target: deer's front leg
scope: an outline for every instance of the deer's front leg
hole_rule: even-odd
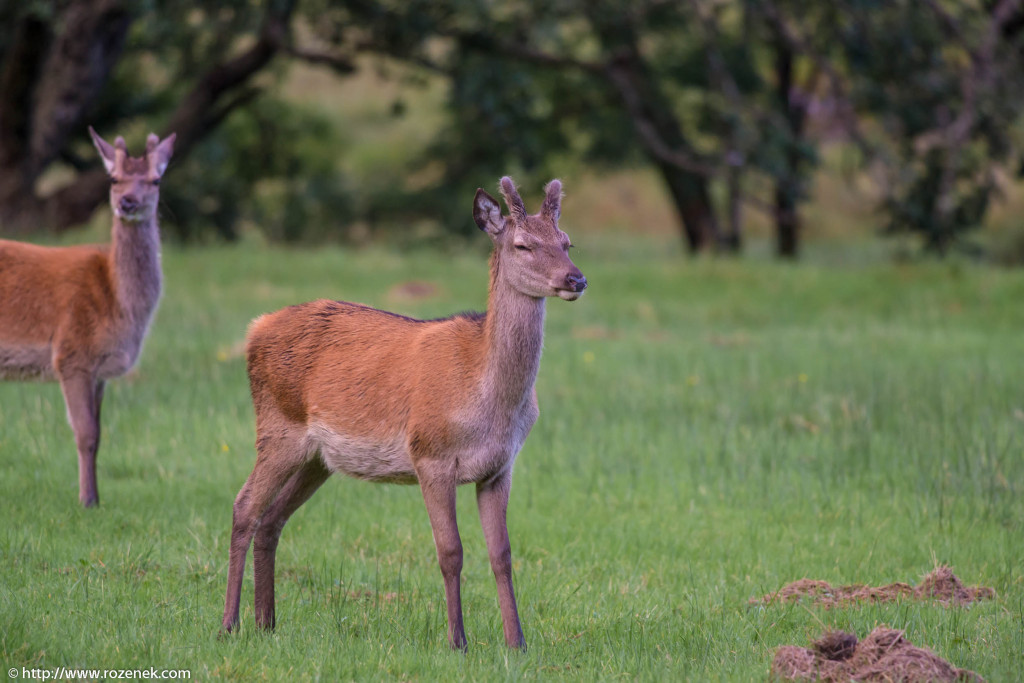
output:
[[[520,622],[513,588],[511,550],[507,527],[506,517],[511,481],[511,472],[507,470],[490,481],[477,483],[477,492],[478,507],[491,565],[496,581],[505,639],[508,646],[512,648],[525,649],[526,645]]]
[[[104,382],[95,379],[87,373],[68,373],[61,375],[60,382],[66,405],[67,413],[75,438],[79,464],[80,503],[86,507],[92,507],[99,503],[96,475],[96,459],[100,438],[100,405],[102,401]]]
[[[444,583],[448,622],[448,637],[450,646],[454,649],[465,650],[467,646],[462,614],[460,585],[463,562],[463,551],[456,520],[456,482],[453,468],[449,463],[431,462],[417,467],[417,473],[431,524],[439,563]]]

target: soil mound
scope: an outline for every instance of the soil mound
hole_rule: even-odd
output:
[[[854,635],[839,631],[828,632],[808,649],[795,646],[785,646],[777,649],[770,673],[775,678],[797,680],[898,682],[902,683],[944,681],[985,681],[979,675],[969,670],[957,668],[925,648],[916,647],[904,638],[904,632],[882,626],[877,628],[859,642]]]
[[[438,296],[441,292],[439,287],[435,284],[427,281],[412,280],[394,285],[387,293],[388,300],[394,303],[414,302],[427,299]]]
[[[925,576],[916,587],[905,583],[895,583],[878,587],[857,584],[842,586],[833,586],[827,582],[808,579],[801,579],[786,585],[777,591],[758,598],[750,598],[750,604],[768,605],[777,602],[793,602],[805,597],[825,607],[843,606],[858,602],[887,602],[899,599],[933,600],[946,605],[966,605],[981,599],[995,598],[995,590],[986,586],[966,587],[950,568],[941,565]]]

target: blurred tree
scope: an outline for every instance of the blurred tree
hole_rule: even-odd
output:
[[[344,4],[321,29],[337,42],[361,42],[363,47],[438,70],[452,79],[449,107],[451,123],[431,152],[431,161],[442,160],[445,172],[434,189],[449,196],[452,186],[516,166],[533,175],[549,175],[555,159],[580,158],[587,162],[619,165],[644,160],[658,169],[678,215],[687,247],[694,252],[710,247],[728,251],[739,249],[742,239],[741,204],[769,211],[776,219],[779,254],[794,257],[798,243],[797,204],[806,198],[805,178],[817,157],[805,127],[807,103],[821,76],[821,69],[798,69],[795,46],[779,37],[774,23],[759,27],[756,2],[567,0],[555,3],[533,0],[500,7],[487,2],[398,2],[394,0],[358,0]],[[775,184],[774,204],[756,200],[742,176],[753,173]],[[724,211],[712,202],[712,187],[721,183],[726,195]],[[782,6],[795,13],[808,14],[805,4],[794,1]]]
[[[295,9],[293,0],[236,0],[181,3],[170,0],[37,0],[24,3],[4,3],[0,9],[0,226],[5,232],[60,231],[86,221],[107,196],[107,178],[100,164],[92,162],[84,124],[90,123],[105,135],[122,133],[138,146],[150,127],[177,134],[175,163],[190,166],[187,176],[171,175],[162,195],[178,220],[170,224],[184,236],[193,236],[210,224],[226,237],[233,236],[259,181],[274,177],[284,179],[284,200],[299,213],[279,218],[281,237],[295,236],[294,221],[311,217],[305,201],[297,198],[333,174],[315,154],[307,159],[287,150],[302,148],[301,139],[318,131],[312,120],[278,105],[254,104],[261,91],[255,78],[268,70],[275,55],[288,50],[290,25]],[[65,169],[49,193],[40,187],[40,178],[57,167]],[[231,113],[246,110],[245,118],[225,132],[219,127]],[[189,159],[191,150],[203,141],[208,142],[196,159]],[[329,207],[336,213],[339,194],[332,190]],[[246,128],[258,128],[258,134],[242,135]],[[267,106],[275,109],[274,116],[266,116]],[[251,163],[260,154],[264,163]],[[241,143],[252,145],[242,152]]]
[[[845,39],[858,108],[877,118],[889,136],[887,151],[885,208],[889,217],[887,231],[920,233],[927,248],[943,254],[967,231],[978,227],[998,190],[996,169],[1020,147],[1018,120],[1024,100],[1024,86],[1018,77],[1022,67],[1021,9],[1019,0],[979,3],[914,2],[906,0],[869,11],[862,7],[851,8]],[[888,54],[883,66],[880,54]]]
[[[873,172],[881,171],[889,231],[920,233],[929,247],[941,253],[981,221],[997,189],[995,169],[1015,155],[1024,88],[1014,76],[1024,59],[1023,0],[981,0],[970,4],[936,0],[838,0],[826,4],[790,0],[524,0],[510,5],[477,0],[199,0],[36,0],[0,5],[0,228],[6,231],[59,230],[83,222],[106,197],[106,179],[99,165],[91,163],[84,123],[140,141],[150,127],[179,133],[175,160],[182,168],[180,183],[172,174],[163,194],[183,238],[194,238],[212,227],[229,239],[246,220],[260,224],[270,239],[293,240],[337,230],[339,218],[361,218],[371,226],[430,214],[455,231],[475,229],[453,196],[466,196],[484,179],[514,171],[523,183],[547,180],[570,160],[610,166],[645,162],[657,169],[679,217],[681,233],[689,250],[741,248],[745,206],[773,216],[778,255],[796,256],[801,234],[799,212],[823,135],[810,112],[825,112],[831,127],[858,147]],[[266,94],[266,86],[283,73],[273,62],[278,55],[324,65],[346,75],[364,52],[385,55],[443,75],[449,85],[446,123],[409,170],[417,183],[393,183],[355,201],[329,152],[341,144],[326,122]]]
[[[988,0],[977,3],[906,0],[846,0],[812,4],[797,0],[689,0],[685,2],[600,0],[524,1],[508,7],[480,1],[402,3],[389,0],[347,2],[349,25],[359,27],[371,49],[438,68],[452,76],[451,126],[435,157],[445,160],[446,176],[437,188],[462,175],[493,175],[493,167],[517,163],[529,171],[550,173],[550,160],[570,156],[617,165],[635,158],[638,152],[659,170],[677,210],[689,249],[738,248],[742,237],[740,207],[748,204],[772,214],[779,256],[796,256],[801,232],[799,211],[823,136],[841,136],[859,148],[866,166],[882,171],[883,209],[891,232],[921,233],[927,247],[943,253],[961,234],[980,223],[997,189],[995,170],[1016,152],[1023,85],[1013,76],[1021,67],[1024,14],[1020,0]],[[714,182],[725,189],[727,221],[720,220],[710,198]],[[769,181],[771,202],[759,200],[745,175]],[[813,107],[829,130],[812,133],[808,122]]]
[[[653,37],[668,47],[680,45],[678,30],[684,27],[669,3],[577,2],[550,3],[535,1],[500,7],[486,2],[412,2],[357,0],[326,10],[317,26],[322,35],[338,44],[351,44],[428,67],[450,76],[449,123],[423,163],[443,162],[440,180],[423,195],[437,195],[436,206],[442,211],[454,189],[478,184],[481,177],[493,177],[516,167],[533,177],[553,175],[554,160],[571,154],[590,161],[619,162],[637,159],[636,131],[642,140],[674,150],[657,155],[640,147],[659,170],[677,210],[685,239],[692,252],[716,243],[724,244],[708,186],[713,168],[688,138],[661,72],[667,65],[654,65],[639,43]],[[654,5],[665,7],[671,23],[655,15]],[[678,56],[684,60],[694,58],[693,50]]]
[[[920,233],[926,248],[943,254],[968,231],[980,225],[998,188],[996,171],[1020,149],[1019,113],[1024,102],[1024,85],[1017,76],[1022,66],[1024,18],[1020,0],[1002,0],[968,3],[933,0],[841,0],[807,12],[787,12],[781,0],[754,0],[781,40],[790,49],[822,67],[827,76],[828,94],[847,135],[862,151],[864,160],[879,178],[887,233]]]
[[[83,112],[97,101],[122,50],[133,17],[123,3],[112,0],[100,0],[96,2],[4,3],[0,20],[0,48],[4,54],[0,76],[0,221],[6,230],[30,230],[45,222],[59,227],[84,221],[107,190],[103,172],[83,174],[80,180],[45,200],[36,194],[36,179],[65,152],[71,131],[80,125]]]
[[[344,179],[336,170],[337,153],[344,146],[330,123],[269,97],[262,97],[239,109],[173,170],[186,180],[163,200],[173,229],[180,240],[190,242],[201,241],[211,234],[227,240],[235,240],[239,225],[252,224],[269,241],[290,243],[348,237],[345,231],[352,219],[352,203]]]

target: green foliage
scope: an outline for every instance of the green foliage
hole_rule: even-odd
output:
[[[848,63],[852,98],[865,114],[876,118],[884,134],[882,153],[874,158],[889,168],[883,206],[888,216],[887,233],[919,233],[926,248],[941,253],[961,243],[964,234],[979,227],[999,189],[994,168],[1013,162],[1022,141],[1016,126],[1024,99],[1024,89],[1012,74],[1019,72],[1024,54],[1024,34],[1011,23],[998,28],[990,5],[942,4],[956,24],[950,27],[928,3],[907,2],[851,4],[848,20],[836,26],[836,36]]]
[[[783,184],[796,200],[806,199],[802,183],[818,159],[814,145],[789,118],[788,104],[777,97],[771,69],[771,33],[753,28],[756,22],[742,3],[713,8],[716,14],[705,19],[686,3],[660,3],[639,6],[618,2],[526,2],[511,8],[480,2],[438,2],[410,5],[367,1],[348,6],[350,14],[339,13],[326,33],[341,45],[345,43],[343,24],[369,27],[375,49],[413,63],[428,62],[449,76],[448,122],[421,161],[425,168],[441,167],[432,185],[420,192],[415,203],[444,213],[447,199],[480,184],[480,179],[512,171],[524,182],[539,183],[575,163],[605,169],[655,161],[669,182],[678,185],[677,171],[655,156],[637,133],[638,120],[620,89],[612,83],[609,68],[623,60],[628,60],[641,106],[666,147],[707,160],[707,166],[723,168],[738,158],[745,169]],[[674,202],[697,202],[703,191],[673,198]],[[404,202],[390,203],[391,211],[405,211]],[[691,177],[688,186],[705,182]]]
[[[1024,229],[1019,228],[1000,237],[993,251],[993,261],[1001,265],[1017,267],[1024,267]]]
[[[134,16],[122,55],[91,116],[95,127],[123,127],[141,119],[151,128],[169,117],[175,108],[195,84],[195,79],[207,69],[237,51],[236,39],[250,37],[259,26],[264,14],[260,7],[246,0],[212,1],[185,3],[168,0],[138,0],[129,4]]]
[[[340,239],[352,212],[345,181],[338,169],[337,159],[344,149],[342,137],[324,117],[309,113],[292,104],[252,89],[239,95],[248,102],[225,117],[224,122],[187,155],[176,160],[161,197],[171,220],[166,223],[170,233],[182,241],[202,241],[213,237],[234,241],[243,229],[255,230],[270,241],[290,242]],[[169,116],[193,86],[195,75],[238,52],[235,41],[226,37],[253,34],[264,18],[263,8],[245,0],[226,2],[179,3],[161,1],[142,3],[122,59],[97,108],[96,117],[102,121],[119,121],[118,125],[143,118],[149,123]],[[278,82],[280,73],[268,73],[265,80]]]
[[[182,241],[192,241],[212,232],[227,240],[237,239],[239,226],[248,226],[272,241],[292,243],[302,241],[336,241],[347,237],[343,231],[352,213],[351,203],[345,192],[345,180],[337,169],[337,158],[344,146],[337,132],[323,118],[271,98],[262,98],[233,115],[181,164],[175,165],[162,194],[170,218],[169,225]]]
[[[322,296],[355,300],[426,318],[484,305],[487,265],[481,254],[228,248],[165,252],[166,293],[136,373],[108,384],[99,461],[101,508],[83,511],[77,504],[76,460],[56,385],[0,383],[0,657],[8,667],[88,666],[192,669],[192,680],[379,680],[764,680],[776,646],[806,643],[831,627],[864,634],[881,623],[906,630],[908,639],[995,682],[1024,679],[1024,545],[1024,461],[1019,456],[1024,430],[1024,366],[1019,362],[1024,290],[1022,272],[933,264],[855,268],[714,260],[680,261],[672,244],[629,236],[604,240],[574,233],[578,262],[592,284],[582,301],[549,301],[544,355],[538,386],[541,416],[517,462],[509,514],[516,584],[529,651],[519,654],[504,650],[493,581],[470,487],[459,490],[459,519],[465,547],[464,604],[471,650],[464,655],[446,650],[443,596],[428,520],[418,490],[336,478],[325,486],[286,526],[277,559],[278,628],[271,636],[253,630],[251,558],[243,593],[242,630],[219,639],[232,500],[254,464],[253,421],[240,345],[248,322],[259,313]],[[908,602],[824,610],[806,604],[760,608],[746,602],[803,576],[844,583],[916,582],[938,562],[950,562],[964,582],[995,587],[997,598],[966,609]],[[437,297],[396,305],[387,292],[410,278],[438,284]]]
[[[423,223],[463,237],[476,231],[452,199],[509,172],[531,186],[581,168],[602,170],[653,163],[669,186],[692,191],[669,193],[679,214],[710,216],[715,207],[682,206],[738,191],[781,214],[808,199],[809,178],[820,162],[820,146],[837,132],[849,136],[846,117],[856,118],[859,135],[853,137],[866,168],[883,176],[881,208],[888,233],[920,235],[925,248],[944,253],[982,223],[998,194],[997,170],[1019,164],[1024,87],[1015,76],[1024,64],[1024,14],[1017,11],[998,24],[993,3],[856,0],[814,4],[795,0],[735,0],[731,2],[623,2],[619,0],[526,0],[509,5],[481,0],[352,0],[297,1],[286,43],[363,66],[360,55],[386,56],[445,79],[444,124],[430,127],[429,140],[394,163],[394,179],[350,182],[337,170],[345,167],[344,123],[304,111],[301,105],[271,96],[287,70],[285,49],[263,73],[206,113],[210,127],[225,126],[180,155],[177,165],[189,176],[170,180],[166,195],[180,239],[235,238],[242,230],[258,230],[273,241],[348,239],[370,232],[415,233]],[[95,127],[137,140],[149,130],[161,128],[210,67],[237,55],[259,35],[272,2],[132,0],[125,5],[134,17],[122,57],[87,118]],[[33,17],[52,30],[66,5],[48,0],[0,4],[0,55],[6,54],[22,18]],[[612,66],[627,64],[644,114],[638,116],[610,75]],[[421,117],[407,91],[417,86],[415,77],[404,80],[394,116]],[[703,170],[680,182],[681,164],[665,160],[673,152],[697,159]],[[89,165],[85,156],[70,154],[88,143],[83,133],[63,156],[75,172]],[[637,133],[645,124],[660,137],[668,155]],[[727,171],[739,168],[743,178],[727,188]]]
[[[445,167],[438,182],[417,197],[431,214],[441,217],[446,225],[455,226],[466,236],[478,232],[477,226],[466,219],[465,207],[450,198],[471,196],[475,188],[485,183],[490,191],[497,178],[511,173],[522,186],[538,186],[559,175],[557,159],[569,149],[571,142],[560,113],[563,103],[557,93],[561,80],[556,75],[473,52],[467,52],[452,60],[455,65],[448,101],[448,122],[418,162],[425,166],[442,161]]]

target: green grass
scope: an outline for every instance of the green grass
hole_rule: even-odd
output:
[[[285,530],[278,556],[278,630],[270,636],[253,630],[251,558],[243,593],[242,632],[219,640],[232,500],[254,463],[253,422],[240,346],[249,319],[262,312],[319,296],[355,300],[422,317],[484,306],[486,279],[485,255],[334,250],[274,251],[251,247],[165,253],[166,294],[138,370],[108,386],[99,467],[101,508],[80,510],[73,442],[56,385],[0,384],[0,654],[7,667],[57,666],[186,668],[199,680],[538,679],[764,680],[777,646],[805,643],[832,626],[864,634],[880,623],[907,630],[909,640],[997,682],[1024,677],[1024,273],[945,264],[826,266],[683,259],[652,237],[630,243],[576,234],[575,259],[593,284],[579,303],[549,302],[545,353],[538,385],[542,415],[517,462],[509,515],[519,602],[529,651],[510,654],[503,645],[495,592],[470,487],[460,490],[459,509],[465,548],[464,605],[470,650],[464,655],[447,651],[442,587],[423,503],[415,487],[382,486],[335,477],[298,513]],[[915,582],[938,563],[949,563],[966,583],[993,586],[999,597],[966,609],[911,603],[824,610],[804,604],[755,609],[746,601],[801,577],[841,583]],[[439,295],[419,302],[393,298],[391,286],[412,279],[434,282]]]

